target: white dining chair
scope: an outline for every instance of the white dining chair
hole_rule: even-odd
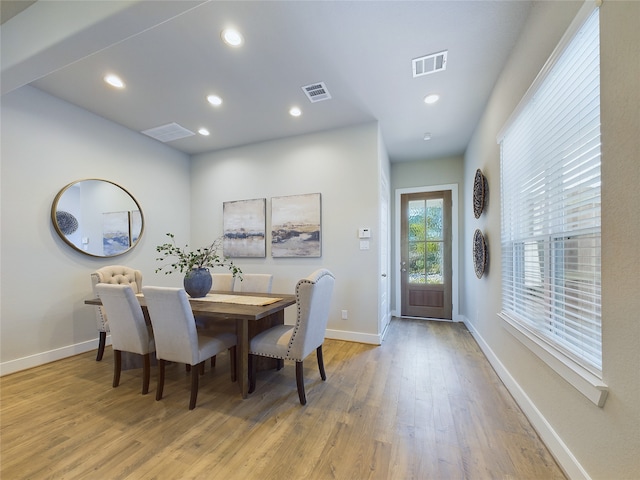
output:
[[[212,284],[211,291],[218,291],[231,292],[234,290],[235,278],[233,274],[219,273],[212,273]]]
[[[244,274],[240,277],[233,278],[231,274],[227,275],[232,278],[232,287],[235,292],[271,293],[273,278],[273,274]],[[205,333],[236,332],[236,327],[235,320],[223,319],[208,320],[197,318],[196,321],[197,326]],[[211,358],[211,367],[215,366],[216,360],[215,356]],[[215,288],[216,281],[214,279],[214,288],[211,290],[223,290],[220,288]],[[228,274],[217,274],[223,277]],[[226,286],[230,285],[227,280]]]
[[[245,274],[243,273],[240,279],[237,279],[234,284],[234,291],[239,292],[266,293],[271,293],[272,289],[273,278],[273,274],[261,274],[249,273]]]
[[[322,353],[322,349],[335,279],[332,273],[326,269],[319,269],[297,283],[296,288],[297,318],[295,325],[278,325],[261,332],[251,339],[249,350],[249,394],[255,390],[256,382],[256,355],[284,360],[292,360],[296,362],[296,380],[299,399],[302,405],[306,405],[303,371],[303,361],[315,348],[322,381],[326,380]]]
[[[153,287],[143,287],[143,292],[154,332],[156,344],[156,356],[158,360],[158,383],[156,395],[156,400],[162,399],[165,373],[165,362],[172,362],[184,363],[191,367],[191,393],[189,407],[190,411],[195,408],[198,391],[199,373],[204,367],[204,361],[230,348],[231,380],[236,381],[236,350],[237,338],[235,334],[226,332],[213,335],[207,335],[197,330],[195,321],[186,292],[183,288]]]
[[[147,325],[140,305],[130,284],[116,285],[104,283],[100,283],[95,286],[96,292],[102,303],[104,310],[108,313],[114,359],[113,388],[117,387],[120,381],[122,352],[131,352],[143,356],[143,374],[142,395],[147,394],[149,389],[150,373],[150,354],[155,351],[155,345],[151,327]]]
[[[142,286],[142,272],[127,266],[117,265],[111,265],[100,268],[91,274],[91,278],[93,294],[97,297],[95,286],[100,283],[115,284],[127,284],[132,286],[134,293],[140,293]],[[101,361],[104,353],[106,342],[107,333],[110,331],[109,326],[108,317],[102,306],[96,306],[95,310],[96,316],[97,327],[99,334],[99,342],[96,361]]]

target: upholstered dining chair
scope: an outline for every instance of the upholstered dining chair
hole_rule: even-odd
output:
[[[118,265],[112,265],[100,268],[91,274],[91,278],[93,294],[97,296],[95,286],[100,283],[115,284],[125,284],[130,285],[136,294],[141,292],[142,284],[142,275],[141,271],[126,266]],[[106,341],[106,336],[109,331],[109,324],[107,315],[103,307],[97,306],[95,307],[97,327],[99,334],[99,342],[96,361],[101,361],[103,357]]]
[[[109,325],[114,355],[114,364],[113,387],[119,386],[121,370],[121,351],[130,352],[142,355],[143,359],[143,374],[142,395],[147,394],[149,389],[150,375],[150,354],[155,351],[155,345],[151,327],[146,324],[142,309],[130,285],[124,284],[119,285],[100,283],[95,286],[96,293],[101,300],[104,308],[110,318]]]
[[[234,291],[239,292],[268,293],[271,293],[272,288],[273,276],[272,274],[264,274],[246,273],[242,274],[242,278],[234,282]]]
[[[262,356],[285,360],[294,360],[296,364],[296,380],[299,399],[302,405],[306,405],[303,371],[303,361],[315,348],[317,356],[317,360],[322,380],[326,380],[322,352],[322,346],[324,338],[335,279],[332,273],[326,269],[319,269],[297,283],[296,288],[297,318],[295,325],[278,325],[270,328],[256,335],[250,342],[249,353],[249,373],[250,377],[249,392],[254,392],[256,383],[256,356]]]
[[[211,291],[221,291],[230,292],[234,290],[235,277],[230,272],[229,274],[223,273],[212,273],[212,284]]]
[[[231,277],[231,286],[234,292],[271,293],[272,288],[273,274],[253,274],[242,274],[242,278],[235,278],[230,274],[218,274],[222,279],[220,283],[229,287],[228,279],[226,279],[227,284],[221,283],[225,281],[225,277]],[[234,320],[222,319],[217,319],[214,321],[204,321],[201,319],[196,319],[197,326],[206,334],[225,332],[235,332],[236,325]],[[215,279],[214,278],[212,290],[225,290],[222,288],[217,288]],[[215,366],[216,358],[214,355],[211,359],[211,367]]]
[[[194,317],[185,290],[181,288],[159,287],[148,287],[142,288],[154,333],[156,345],[156,356],[158,360],[158,384],[156,394],[156,400],[161,400],[163,393],[166,361],[184,363],[191,366],[191,393],[189,407],[190,411],[195,408],[198,393],[199,373],[204,367],[205,360],[230,348],[231,380],[236,381],[236,367],[235,363],[237,338],[235,334],[225,332],[209,336],[197,331]]]

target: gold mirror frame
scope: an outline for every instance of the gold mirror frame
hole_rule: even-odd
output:
[[[122,255],[135,247],[144,233],[144,217],[139,204],[130,192],[116,183],[106,180],[94,178],[72,181],[59,191],[52,204],[51,213],[52,225],[61,239],[75,250],[88,256],[106,258]]]

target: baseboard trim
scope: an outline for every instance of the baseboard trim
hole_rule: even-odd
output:
[[[354,342],[377,345],[381,345],[382,341],[382,336],[379,334],[367,334],[359,332],[346,331],[340,330],[333,330],[327,329],[325,333],[325,337],[330,339],[350,341]]]
[[[591,478],[583,468],[569,449],[516,380],[512,376],[487,343],[467,318],[463,316],[462,320],[477,342],[486,357],[516,402],[539,435],[566,475],[573,480],[591,480]]]
[[[98,346],[98,340],[94,339],[48,351],[4,362],[0,363],[0,377],[45,364],[83,353],[93,350],[97,350]],[[111,345],[111,337],[107,334],[106,345]]]
[[[98,339],[87,341],[32,355],[0,363],[0,377],[69,357],[87,352],[98,348]],[[381,335],[367,334],[356,332],[328,329],[325,334],[326,338],[378,345],[381,345]],[[111,336],[107,335],[106,345],[111,345]]]

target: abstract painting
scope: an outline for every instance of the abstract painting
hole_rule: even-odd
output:
[[[224,233],[223,244],[223,256],[228,257],[266,257],[266,199],[258,199],[223,202],[223,229]]]
[[[112,256],[127,250],[130,246],[130,234],[129,211],[123,211],[121,212],[111,212],[103,213],[103,254],[106,256]]]
[[[310,194],[276,197],[271,198],[271,226],[272,232],[271,251],[272,257],[321,257],[321,193]]]

